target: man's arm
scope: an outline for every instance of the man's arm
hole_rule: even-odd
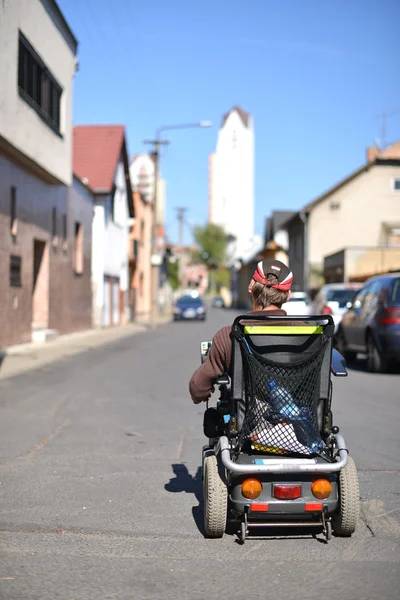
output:
[[[229,370],[228,358],[225,346],[225,337],[221,329],[214,337],[213,341],[205,361],[194,373],[189,384],[189,389],[193,402],[197,404],[203,401],[207,401],[214,390],[214,385],[217,378]]]

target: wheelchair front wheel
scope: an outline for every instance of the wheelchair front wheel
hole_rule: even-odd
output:
[[[227,508],[228,500],[227,485],[224,470],[222,466],[215,455],[210,455],[205,458],[204,465],[203,491],[204,507],[204,526],[207,537],[216,538],[221,538],[225,532],[227,520]]]

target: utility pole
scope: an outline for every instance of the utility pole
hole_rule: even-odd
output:
[[[179,244],[180,252],[178,267],[178,279],[180,284],[182,277],[183,273],[182,271],[183,253],[184,249],[183,246],[183,242],[184,222],[185,214],[189,209],[185,207],[176,207],[177,214],[177,218],[179,225]]]
[[[177,209],[176,207],[177,215],[177,219],[179,223],[179,244],[180,248],[183,248],[183,230],[185,213],[188,211],[188,208],[182,207],[178,207]]]
[[[154,178],[153,201],[153,218],[152,227],[151,250],[151,326],[153,330],[157,325],[158,308],[159,275],[160,259],[158,251],[158,216],[157,212],[158,206],[159,161],[160,147],[169,143],[167,140],[160,140],[158,134],[155,140],[145,140],[144,143],[153,145],[153,150],[152,155],[154,163]]]
[[[153,148],[152,156],[154,161],[154,187],[153,210],[153,221],[151,247],[151,326],[153,330],[157,326],[158,306],[159,278],[159,269],[161,262],[161,258],[158,252],[158,218],[157,211],[159,172],[160,147],[169,144],[169,142],[160,138],[161,132],[168,130],[175,130],[182,129],[211,127],[212,123],[209,121],[201,121],[196,123],[188,123],[164,126],[157,129],[155,139],[149,140],[144,140],[144,144],[151,144]]]

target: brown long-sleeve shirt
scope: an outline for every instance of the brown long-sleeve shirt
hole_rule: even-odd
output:
[[[197,404],[203,401],[207,401],[214,390],[214,385],[217,378],[225,373],[231,374],[231,366],[232,344],[230,336],[231,330],[231,326],[225,326],[218,331],[214,337],[212,344],[205,361],[193,374],[189,384],[189,389],[193,402]],[[286,316],[287,313],[283,310],[269,310],[267,311],[261,311],[266,313],[270,316]],[[251,312],[250,315],[257,315],[257,312]],[[263,324],[268,325],[268,322],[263,321]],[[297,326],[300,322],[294,322]]]

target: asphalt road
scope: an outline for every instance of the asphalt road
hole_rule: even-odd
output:
[[[0,382],[0,600],[55,600],[208,599],[234,597],[258,599],[274,598],[397,599],[400,594],[400,480],[399,447],[400,413],[399,375],[369,375],[360,365],[351,369],[349,378],[335,381],[334,414],[359,469],[363,514],[355,535],[350,539],[333,538],[327,545],[321,536],[302,535],[288,531],[286,537],[273,535],[248,539],[243,547],[231,535],[219,540],[205,539],[202,533],[201,483],[199,470],[201,447],[205,440],[202,433],[202,408],[191,403],[186,387],[191,374],[199,364],[199,340],[211,339],[216,329],[233,320],[233,312],[212,310],[206,323],[171,323],[151,332],[142,333]]]

